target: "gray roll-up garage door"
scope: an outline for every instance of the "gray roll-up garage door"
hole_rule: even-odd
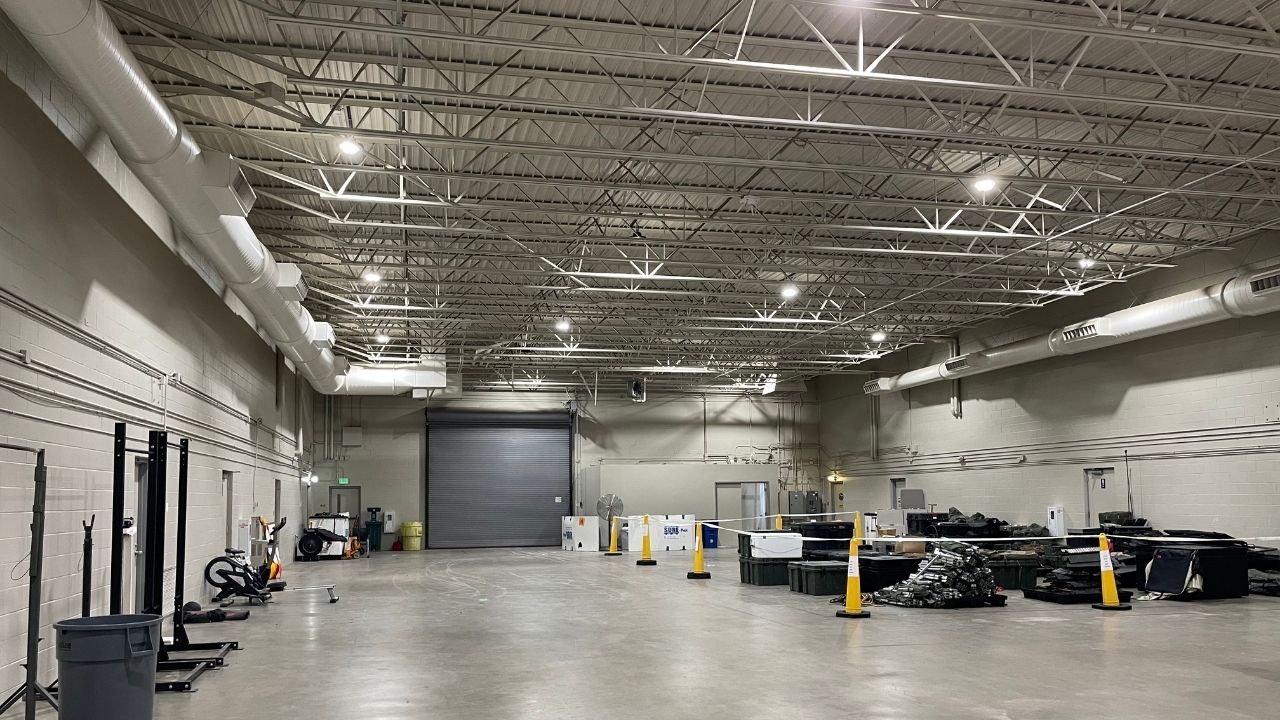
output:
[[[571,512],[571,417],[567,412],[542,413],[427,411],[427,465],[426,478],[427,516],[426,539],[428,548],[461,548],[560,545],[561,517]]]

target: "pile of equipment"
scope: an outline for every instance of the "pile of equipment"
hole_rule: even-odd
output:
[[[996,582],[980,551],[971,545],[947,542],[936,547],[928,558],[912,576],[903,581],[874,593],[876,603],[908,607],[941,608],[976,607],[985,605],[1002,606],[1007,598],[997,593]]]
[[[1024,597],[1062,604],[1093,603],[1102,603],[1101,574],[1098,548],[1089,546],[1070,547],[1054,545],[1047,548],[1043,559],[1045,564],[1053,568],[1042,585],[1023,590]],[[1126,568],[1123,563],[1129,556],[1118,553],[1112,554],[1118,581],[1123,584],[1122,578],[1132,575],[1132,567]],[[1120,591],[1120,602],[1127,602],[1133,594],[1127,591]]]

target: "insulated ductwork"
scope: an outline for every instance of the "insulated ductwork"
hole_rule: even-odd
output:
[[[864,383],[866,394],[881,394],[910,388],[946,379],[960,378],[1060,355],[1070,355],[1238,317],[1256,316],[1280,310],[1280,266],[1239,275],[1225,282],[1122,310],[1097,318],[1063,327],[1041,336],[951,358],[941,363]]]
[[[245,219],[256,197],[234,160],[225,154],[202,151],[156,93],[99,0],[0,0],[0,6],[51,66],[88,106],[128,165],[208,259],[283,352],[320,393],[395,394],[418,386],[410,383],[430,379],[434,387],[444,387],[443,373],[412,374],[403,369],[360,369],[358,382],[342,378],[332,353],[333,329],[315,321],[301,303],[306,291],[296,267],[278,265]]]

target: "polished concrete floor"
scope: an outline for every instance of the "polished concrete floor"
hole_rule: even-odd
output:
[[[158,696],[156,717],[162,720],[349,720],[467,720],[647,718],[892,718],[1077,720],[1093,717],[1125,719],[1280,718],[1280,601],[1267,598],[1196,603],[1140,602],[1131,613],[1108,613],[1015,598],[1004,608],[939,611],[876,607],[866,621],[837,620],[827,599],[738,584],[735,552],[715,550],[709,582],[686,580],[688,554],[663,555],[657,568],[636,568],[633,556],[617,558],[539,549],[379,554],[371,560],[288,565],[293,585],[322,580],[338,582],[342,601],[330,606],[322,593],[286,593],[245,622],[195,628],[196,639],[230,636],[245,646],[226,667],[205,675],[194,694]]]

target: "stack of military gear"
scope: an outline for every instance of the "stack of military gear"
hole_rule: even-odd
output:
[[[912,576],[906,580],[874,593],[876,603],[909,607],[940,608],[973,607],[984,605],[1003,605],[1006,598],[996,593],[997,586],[992,573],[978,549],[970,545],[959,543],[945,543],[935,549],[929,557]]]
[[[1045,582],[1037,587],[1024,590],[1024,597],[1063,604],[1096,603],[1102,602],[1099,550],[1095,547],[1081,547],[1049,546],[1043,558],[1045,565],[1056,568],[1046,576]],[[1130,556],[1118,553],[1112,553],[1118,579],[1122,575],[1131,575],[1132,567],[1121,566],[1121,562]],[[1127,602],[1133,594],[1127,591],[1120,591],[1120,602]]]
[[[1009,524],[997,518],[990,518],[980,513],[966,515],[956,508],[952,507],[948,509],[948,520],[937,524],[938,533],[940,537],[960,538],[965,537],[979,537],[986,538],[1003,537],[1008,535],[1004,528]]]

